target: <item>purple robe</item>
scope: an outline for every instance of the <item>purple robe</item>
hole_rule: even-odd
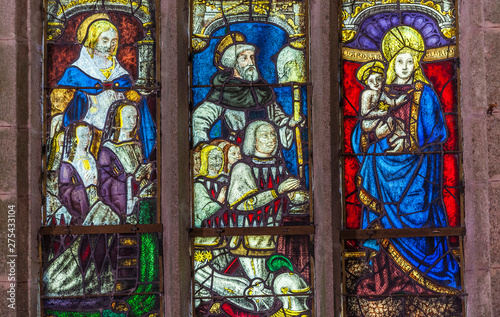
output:
[[[81,225],[86,217],[90,209],[90,206],[84,184],[79,174],[71,164],[66,162],[62,162],[61,165],[59,177],[59,195],[61,203],[68,211],[72,217],[71,225]]]
[[[117,155],[113,151],[106,147],[102,146],[99,152],[98,160],[99,164],[99,172],[98,174],[100,187],[99,188],[99,195],[102,199],[104,203],[111,207],[118,215],[126,215],[127,210],[127,174]]]

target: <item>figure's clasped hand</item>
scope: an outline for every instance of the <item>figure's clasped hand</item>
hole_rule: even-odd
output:
[[[395,102],[396,106],[398,106],[402,104],[407,102],[408,101],[408,97],[405,93],[405,95],[401,95],[401,96],[397,98]]]
[[[300,185],[300,180],[294,178],[290,178],[286,180],[278,186],[278,193],[281,194],[297,189]]]
[[[227,186],[224,186],[221,190],[218,196],[217,201],[222,204],[225,202],[226,198]]]
[[[141,98],[141,95],[135,91],[133,90],[129,90],[131,91],[126,92],[126,96],[128,100],[135,102],[139,102]]]
[[[149,164],[144,164],[140,166],[137,170],[135,174],[135,179],[136,181],[140,181],[143,179],[148,179],[153,169],[153,167],[152,163],[147,163]]]
[[[301,128],[305,126],[306,121],[305,117],[301,114],[299,119],[297,122],[292,115],[288,123],[288,126],[293,128],[294,127],[298,125]]]

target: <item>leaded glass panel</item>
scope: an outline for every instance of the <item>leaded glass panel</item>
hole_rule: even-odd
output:
[[[194,310],[198,316],[310,316],[313,296],[311,255],[309,249],[312,219],[310,192],[309,155],[307,36],[307,2],[274,0],[258,1],[195,1],[191,2],[191,139],[193,195],[192,246],[194,268],[193,299]]]
[[[199,227],[237,227],[282,225],[285,220],[290,224],[306,224],[310,223],[307,106],[306,30],[304,25],[305,3],[298,1],[242,1],[202,2],[194,1],[192,20],[192,97],[193,101],[192,122],[192,144],[194,192],[194,226]]]
[[[133,2],[99,1],[72,2],[60,0],[47,2],[46,104],[46,203],[43,213],[43,225],[107,225],[131,223],[137,220],[137,210],[143,201],[156,201],[156,137],[156,109],[157,99],[154,1]]]
[[[114,316],[142,316],[147,313],[154,314],[159,313],[161,288],[160,280],[159,255],[159,233],[131,234],[124,234],[63,235],[44,236],[42,244],[44,252],[42,305],[46,316],[66,316],[66,312],[71,312],[75,316],[87,316],[101,312],[105,315]]]
[[[373,239],[371,244],[379,246],[378,249],[366,249],[367,240],[350,240],[346,242],[343,255],[345,290],[345,316],[462,316],[463,310],[463,300],[460,288],[449,286],[439,282],[456,274],[441,263],[435,266],[440,266],[440,271],[430,268],[426,262],[416,266],[411,261],[422,255],[405,253],[398,244],[404,243],[423,244],[432,251],[434,258],[439,255],[446,259],[440,262],[450,262],[450,257],[460,263],[460,249],[457,237],[415,237],[413,238],[385,239]],[[444,244],[448,246],[448,251],[442,252]]]
[[[158,172],[156,163],[159,152],[157,127],[158,81],[156,76],[157,58],[156,1],[89,1],[51,0],[46,2],[44,123],[45,127],[44,187],[45,203],[42,209],[41,275],[42,315],[51,316],[160,316],[162,281],[160,273],[161,228],[157,203]]]
[[[311,284],[312,276],[309,251],[310,245],[310,236],[278,236],[262,235],[254,236],[194,237],[194,299],[196,310],[196,316],[310,316],[313,305]]]
[[[463,230],[461,183],[461,154],[460,115],[458,104],[458,64],[456,38],[455,1],[342,1],[341,20],[342,55],[341,68],[343,135],[342,143],[344,227],[344,313],[348,316],[418,316],[423,315],[462,316],[462,266],[461,245]]]

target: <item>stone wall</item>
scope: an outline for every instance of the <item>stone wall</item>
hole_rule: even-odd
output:
[[[465,215],[467,234],[465,241],[465,290],[468,295],[467,308],[468,316],[500,316],[500,232],[499,228],[500,216],[500,115],[486,115],[489,103],[500,103],[500,80],[496,76],[500,71],[500,18],[500,2],[492,0],[472,1],[461,0],[459,4],[460,8],[460,24],[461,104],[463,123],[463,146],[464,154],[463,167],[465,183]]]
[[[0,310],[3,316],[35,316],[37,312],[38,291],[38,250],[37,233],[40,221],[41,191],[40,175],[41,161],[41,141],[40,102],[42,94],[41,85],[41,64],[42,48],[41,44],[42,28],[42,6],[40,1],[15,0],[17,1],[3,1],[0,10],[0,138]],[[11,253],[8,247],[7,233],[9,205],[14,205],[16,213],[15,251]],[[7,299],[11,281],[7,280],[11,271],[8,262],[15,258],[16,284],[16,310],[9,308]],[[7,254],[15,254],[17,257],[6,257]]]

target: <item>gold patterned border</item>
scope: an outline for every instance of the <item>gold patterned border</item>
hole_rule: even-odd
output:
[[[62,15],[64,12],[76,6],[96,3],[101,1],[99,0],[74,0],[76,1],[72,1],[67,4],[61,4],[59,9],[57,13],[58,16]],[[115,3],[125,5],[130,5],[136,7],[147,15],[150,15],[149,8],[143,5],[140,5],[138,2],[130,0],[106,0],[111,3]]]
[[[381,213],[381,208],[380,203],[367,192],[364,188],[360,188],[359,194],[359,198],[363,205],[378,213]]]
[[[368,51],[351,48],[347,47],[342,47],[342,58],[345,60],[357,62],[366,62],[374,60],[383,60],[382,52],[376,51]],[[452,58],[456,56],[456,45],[451,45],[442,47],[430,49],[427,50],[425,56],[423,57],[423,61],[426,62],[442,60]]]
[[[370,258],[371,258],[375,257],[377,253],[373,251],[348,251],[344,252],[344,257],[347,258],[364,258],[367,256],[367,252],[369,252],[368,254]]]
[[[344,257],[347,258],[362,258],[366,256],[366,252],[362,251],[358,251],[354,252],[344,252]]]
[[[258,190],[256,189],[252,189],[254,190],[251,190],[243,195],[238,199],[231,204],[230,207],[233,207],[234,206],[243,200],[247,197],[253,194],[254,193],[258,192]]]
[[[400,268],[406,273],[408,273],[409,277],[416,281],[416,282],[430,290],[440,293],[444,294],[457,295],[461,294],[461,290],[453,288],[439,285],[427,278],[417,269],[412,266],[395,248],[389,239],[381,239],[380,242],[381,246],[385,248],[389,255]],[[373,226],[374,229],[381,229],[379,224],[375,223]]]
[[[455,295],[461,295],[461,290],[453,288],[439,285],[427,278],[417,269],[412,266],[395,248],[392,244],[389,239],[381,239],[381,245],[386,249],[388,253],[398,266],[411,278],[421,285],[432,291],[444,294]]]
[[[419,146],[418,141],[417,143],[418,137],[418,119],[420,104],[420,99],[422,94],[422,90],[424,86],[422,82],[417,82],[415,85],[416,89],[412,103],[411,111],[410,116],[410,125],[409,129],[410,133],[410,141],[411,145],[409,150],[414,151],[418,150]]]
[[[371,210],[380,214],[382,211],[381,205],[379,201],[375,198],[367,191],[362,187],[362,177],[358,175],[356,179],[356,184],[359,189],[358,197],[360,200],[362,204],[371,209]]]

